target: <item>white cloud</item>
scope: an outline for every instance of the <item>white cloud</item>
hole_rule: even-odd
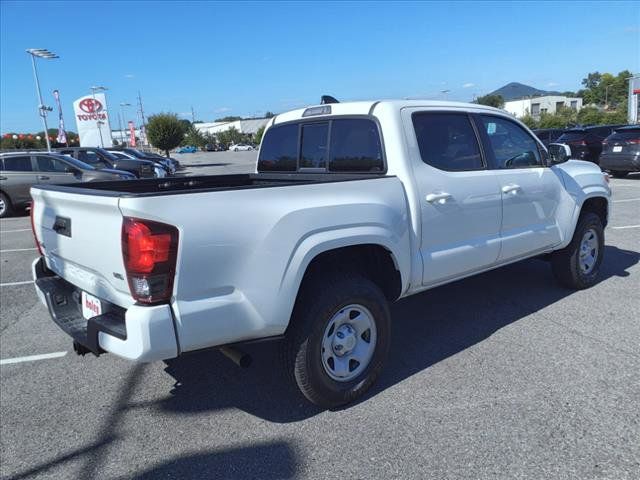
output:
[[[475,86],[475,84],[470,82],[468,83],[466,83],[461,86],[464,88],[470,88]]]
[[[222,113],[227,112],[232,110],[232,108],[228,107],[221,107],[215,110],[214,109],[214,113]]]
[[[133,74],[126,74],[125,73],[124,78],[132,79],[130,78],[135,78],[135,75]]]
[[[551,81],[547,83],[547,87],[555,87],[559,85],[559,83]]]

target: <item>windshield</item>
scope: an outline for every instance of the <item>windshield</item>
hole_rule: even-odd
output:
[[[148,156],[149,155],[145,153],[133,148],[128,148],[124,149],[125,152],[140,158],[143,158]]]

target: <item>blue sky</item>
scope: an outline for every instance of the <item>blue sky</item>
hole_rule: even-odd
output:
[[[40,130],[34,83],[26,48],[49,48],[62,58],[38,63],[45,102],[53,106],[52,89],[60,89],[68,129],[76,130],[72,114],[72,101],[89,92],[90,85],[108,86],[107,99],[115,123],[114,109],[121,102],[135,103],[136,91],[141,90],[147,114],[168,110],[189,118],[192,105],[198,119],[209,121],[224,115],[258,115],[268,110],[279,112],[317,102],[321,94],[331,94],[342,100],[415,97],[443,98],[442,90],[450,90],[446,98],[467,101],[513,80],[544,89],[577,90],[586,73],[597,70],[616,73],[624,69],[640,71],[640,2],[539,2],[311,3],[119,2],[1,2],[0,23],[0,132]],[[55,126],[55,116],[50,116],[50,126]]]

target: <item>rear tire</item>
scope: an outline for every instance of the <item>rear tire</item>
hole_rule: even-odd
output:
[[[604,252],[604,232],[602,221],[599,216],[591,212],[586,212],[580,216],[573,238],[567,247],[552,254],[552,270],[559,282],[566,287],[574,289],[587,289],[596,283]]]
[[[11,215],[13,209],[9,198],[4,193],[0,192],[0,218],[5,218]]]
[[[379,287],[366,277],[350,272],[333,272],[333,274],[317,275],[305,281],[295,305],[282,353],[286,371],[306,398],[313,403],[324,408],[334,408],[350,402],[363,395],[376,380],[387,357],[390,344],[390,314],[387,300]]]
[[[630,172],[620,171],[611,171],[612,176],[613,176],[616,178],[625,178],[628,174]]]

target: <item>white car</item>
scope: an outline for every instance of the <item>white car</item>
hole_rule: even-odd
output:
[[[254,147],[250,145],[242,144],[239,144],[235,145],[230,145],[228,149],[230,151],[236,151],[234,152],[243,151],[249,151],[254,150]]]
[[[284,367],[308,400],[324,407],[335,407],[357,399],[376,381],[389,350],[392,325],[388,303],[421,291],[531,257],[547,258],[559,283],[579,290],[596,284],[604,250],[604,229],[610,217],[611,194],[607,178],[596,164],[551,155],[527,127],[503,111],[482,105],[429,101],[374,101],[314,106],[278,115],[270,121],[262,142],[255,174],[200,177],[191,182],[184,178],[67,186],[40,185],[32,187],[34,232],[41,257],[32,264],[37,293],[57,324],[73,339],[77,353],[110,353],[135,361],[161,360],[213,346],[238,360],[237,343],[282,338]]]

